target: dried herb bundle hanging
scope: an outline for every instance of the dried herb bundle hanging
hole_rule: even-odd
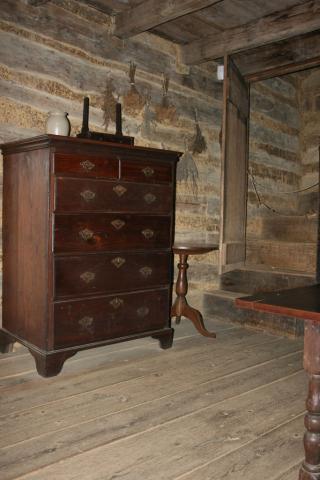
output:
[[[163,73],[162,86],[162,99],[160,104],[156,106],[155,111],[156,109],[156,117],[159,122],[169,123],[174,121],[176,118],[176,109],[174,105],[170,103],[170,100],[168,94],[170,79],[169,75]]]
[[[124,107],[129,115],[133,115],[142,110],[144,106],[146,101],[144,97],[139,93],[136,87],[135,80],[136,68],[136,64],[131,61],[129,68],[129,75],[130,89],[124,97]]]
[[[103,126],[107,132],[110,121],[115,122],[116,102],[117,103],[114,97],[115,89],[112,79],[108,77],[106,84],[105,89],[103,93],[103,104],[102,108],[103,112],[103,120],[104,118]]]
[[[180,160],[177,167],[177,182],[184,182],[191,191],[193,195],[197,196],[198,191],[198,187],[197,182],[199,175],[197,167],[192,155],[188,149],[186,139],[185,142],[185,151]]]
[[[206,141],[201,131],[198,119],[198,114],[197,109],[194,109],[195,123],[196,132],[192,142],[192,146],[191,149],[193,153],[201,153],[207,149],[207,146]]]
[[[141,131],[142,135],[148,138],[151,136],[152,132],[155,128],[156,124],[154,111],[151,108],[151,95],[147,95],[149,96],[146,96],[146,102],[144,107],[143,120],[141,127]]]
[[[163,75],[162,88],[162,92],[163,90],[162,97],[162,107],[165,108],[169,108],[170,105],[169,104],[168,92],[170,79],[169,75],[165,74]]]

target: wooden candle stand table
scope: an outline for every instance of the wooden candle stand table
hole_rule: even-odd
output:
[[[180,324],[181,316],[183,316],[191,320],[195,327],[201,335],[214,338],[217,336],[214,332],[209,332],[205,327],[202,315],[199,311],[189,305],[187,301],[186,296],[188,291],[187,270],[189,266],[187,262],[188,256],[193,254],[195,255],[204,254],[219,248],[218,245],[193,245],[184,244],[180,245],[173,245],[173,253],[179,255],[178,272],[178,277],[176,283],[176,292],[177,296],[171,310],[171,317],[176,317],[176,324]]]
[[[243,308],[297,317],[303,319],[305,324],[304,345],[304,368],[309,377],[309,390],[306,402],[307,412],[305,418],[305,423],[306,431],[304,437],[305,459],[300,469],[299,480],[320,480],[320,284],[268,293],[260,293],[252,296],[240,298],[236,300],[236,305]]]

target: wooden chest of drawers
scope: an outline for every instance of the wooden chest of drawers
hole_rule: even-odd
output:
[[[3,241],[3,320],[0,343],[4,345],[16,340],[27,346],[35,358],[38,372],[44,376],[56,375],[61,369],[65,360],[82,349],[148,336],[159,338],[162,348],[171,347],[173,337],[170,318],[172,278],[172,246],[174,225],[175,173],[179,153],[153,149],[112,144],[51,135],[46,135],[3,145],[4,162]]]

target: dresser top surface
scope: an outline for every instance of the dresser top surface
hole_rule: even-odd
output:
[[[171,159],[176,159],[182,155],[182,152],[140,146],[136,146],[107,142],[98,141],[74,137],[61,136],[57,135],[47,134],[1,144],[0,147],[4,154],[17,153],[23,151],[27,151],[45,148],[65,148],[69,150],[75,147],[89,148],[93,150],[97,150],[101,152],[101,150],[106,149],[109,151],[113,151],[122,152],[128,155],[149,155]]]

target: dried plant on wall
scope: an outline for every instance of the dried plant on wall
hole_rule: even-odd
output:
[[[168,94],[170,78],[169,75],[164,74],[162,84],[162,99],[160,104],[155,107],[156,114],[156,118],[158,122],[171,123],[175,121],[177,112],[175,107],[170,101]]]
[[[123,99],[124,107],[128,115],[134,115],[140,112],[143,108],[146,102],[145,97],[140,94],[136,87],[135,80],[136,69],[136,65],[134,62],[130,62],[129,71],[130,90],[126,94]]]
[[[194,110],[196,132],[193,140],[191,149],[193,153],[201,153],[207,149],[207,146],[206,141],[201,131],[198,119],[198,113],[196,107]]]
[[[151,95],[147,95],[146,98],[146,102],[144,108],[143,117],[143,121],[141,125],[141,134],[146,137],[150,138],[153,131],[155,130],[156,124],[155,118],[155,114],[151,107]]]
[[[107,132],[110,121],[115,122],[116,108],[116,100],[114,96],[115,90],[112,79],[108,78],[106,82],[105,89],[103,95],[103,106],[102,106],[104,122],[103,125]]]
[[[184,182],[187,187],[191,192],[195,196],[197,196],[198,190],[198,185],[197,183],[199,175],[197,166],[191,153],[187,146],[187,142],[185,139],[185,151],[177,165],[177,182]]]

